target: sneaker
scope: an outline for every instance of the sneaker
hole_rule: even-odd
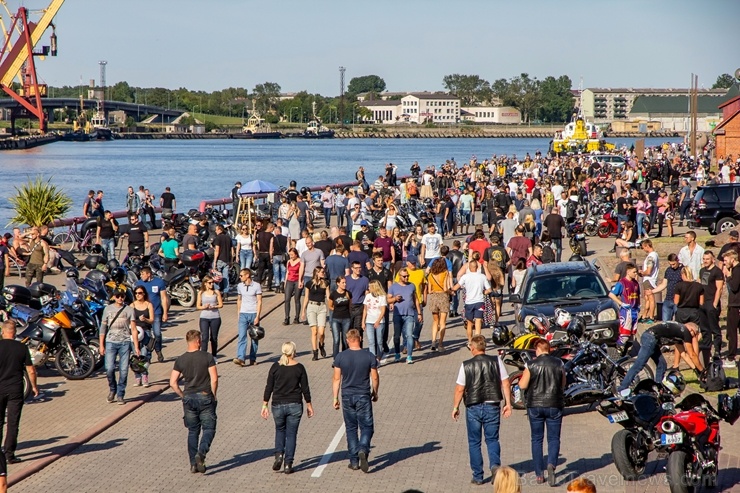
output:
[[[136,377],[135,380],[134,386],[142,386],[142,378]]]
[[[108,396],[107,397],[107,402],[109,403],[113,403],[115,400],[115,392],[109,392]]]
[[[284,470],[284,474],[291,474],[294,472],[293,465],[292,463],[286,462],[285,465]]]
[[[205,473],[206,471],[205,460],[205,456],[201,455],[203,454],[198,453],[195,457],[195,464],[196,468],[199,473]]]
[[[190,467],[190,472],[192,473],[196,473],[198,472],[195,464],[192,464]]]
[[[645,324],[650,325],[654,324],[656,322],[653,319],[649,318],[647,319],[645,319],[644,322]]]
[[[369,469],[369,466],[367,458],[367,453],[361,451],[358,455],[359,459],[359,466],[361,470],[365,473],[367,473]]]
[[[236,359],[233,359],[233,363],[237,365],[242,367],[246,366],[244,360],[238,358],[234,358]]]
[[[126,404],[123,396],[118,396],[116,399],[117,404],[122,405]]]
[[[483,480],[471,479],[471,484],[477,485],[481,485],[484,484]]]
[[[150,385],[148,375],[143,375],[142,378],[142,382],[144,387],[146,388],[150,387]]]
[[[729,358],[729,357],[723,360],[723,367],[726,368],[734,368],[738,365],[737,364],[734,358]]]
[[[394,359],[395,362],[399,362],[401,359],[401,355],[397,353],[396,352]]]
[[[413,364],[413,360],[411,356],[409,356],[408,358],[407,356],[406,363],[409,364]]]

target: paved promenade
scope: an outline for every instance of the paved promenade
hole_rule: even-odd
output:
[[[331,359],[311,361],[309,328],[304,325],[283,326],[282,295],[265,295],[265,307],[275,310],[262,320],[267,334],[261,342],[257,366],[240,368],[233,364],[237,308],[233,300],[222,309],[221,349],[218,368],[220,373],[217,435],[207,459],[207,474],[190,474],[186,448],[187,431],[182,424],[182,405],[167,385],[174,358],[185,351],[184,333],[197,325],[197,312],[176,308],[164,333],[166,362],[151,364],[152,388],[133,387],[130,375],[126,406],[106,403],[107,386],[103,372],[83,381],[65,381],[52,371],[42,371],[39,381],[44,397],[24,407],[18,454],[24,462],[10,467],[11,492],[48,490],[78,492],[117,491],[133,492],[200,491],[275,491],[400,492],[413,487],[424,492],[461,491],[490,491],[491,486],[471,486],[464,416],[456,424],[450,417],[456,373],[462,360],[469,358],[461,319],[456,317],[448,327],[447,350],[444,354],[429,352],[430,317],[426,317],[422,340],[426,342],[414,365],[387,363],[380,368],[380,399],[375,405],[375,430],[370,457],[370,474],[349,470],[341,412],[331,408]],[[668,492],[663,471],[665,461],[651,461],[646,480],[635,483],[624,483],[612,463],[609,441],[618,428],[596,413],[580,408],[568,410],[563,424],[561,462],[558,468],[559,489],[535,484],[530,453],[529,428],[524,411],[517,411],[501,425],[502,460],[524,474],[524,492],[564,491],[566,481],[584,473],[595,481],[599,492]],[[316,416],[302,419],[295,462],[296,473],[290,476],[272,472],[274,425],[259,416],[268,367],[277,359],[282,341],[293,340],[299,347],[299,359],[308,369]],[[714,491],[740,491],[740,428],[723,424],[720,487]],[[591,249],[609,249],[592,240]],[[67,454],[51,461],[59,453]]]

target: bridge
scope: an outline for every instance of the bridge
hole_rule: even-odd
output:
[[[131,116],[136,115],[142,116],[147,114],[152,115],[162,115],[165,117],[178,117],[186,110],[174,109],[168,109],[150,105],[106,100],[103,104],[106,112],[111,111],[121,110]],[[43,109],[79,108],[80,102],[80,98],[43,98]],[[24,108],[19,103],[12,99],[8,98],[0,98],[0,108],[4,108],[9,109],[19,117],[23,115]],[[83,99],[83,104],[86,109],[97,109],[98,99]]]

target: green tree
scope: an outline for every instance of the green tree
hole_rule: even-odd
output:
[[[567,122],[574,108],[574,99],[571,90],[571,81],[568,76],[563,75],[558,78],[551,76],[546,77],[539,85],[539,93],[540,108],[539,115],[544,122]]]
[[[712,89],[725,88],[729,88],[735,83],[735,79],[731,74],[725,73],[719,76],[718,76],[716,81],[712,87]]]
[[[125,102],[134,102],[135,91],[134,88],[130,87],[128,83],[124,81],[122,81],[115,84],[110,88],[109,93],[109,97],[111,100]]]
[[[20,187],[15,187],[16,193],[8,199],[16,213],[9,224],[36,226],[48,225],[57,219],[64,217],[71,208],[73,200],[61,190],[51,183],[51,177],[45,182],[40,174],[34,179],[29,179],[27,183]]]
[[[255,101],[256,109],[265,115],[277,107],[279,101],[279,97],[281,92],[281,88],[279,84],[272,82],[266,82],[262,84],[258,84],[254,87],[252,96]]]
[[[476,75],[469,75],[453,74],[443,77],[443,85],[448,91],[460,98],[461,102],[461,106],[469,106],[474,104],[491,102],[493,92],[489,82]]]
[[[386,83],[382,78],[376,75],[365,75],[367,76],[355,77],[351,79],[347,88],[347,96],[350,101],[355,99],[358,94],[366,92],[372,92],[377,94],[383,92],[386,88]]]

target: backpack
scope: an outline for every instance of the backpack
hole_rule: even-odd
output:
[[[706,378],[700,385],[704,391],[713,392],[724,390],[726,387],[727,380],[721,359],[715,358],[708,366],[706,370]]]
[[[543,264],[551,263],[555,261],[555,253],[550,245],[542,244],[542,253],[541,260]]]

